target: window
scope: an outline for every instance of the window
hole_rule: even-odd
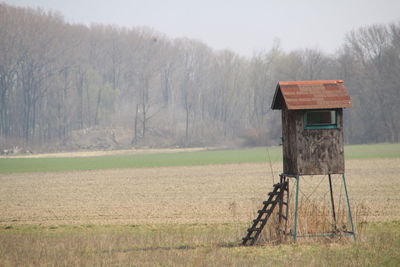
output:
[[[311,111],[306,111],[304,117],[305,125],[305,129],[327,129],[338,128],[337,119],[337,114],[336,110],[315,110]]]

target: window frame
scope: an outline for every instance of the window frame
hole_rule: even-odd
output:
[[[304,118],[303,116],[304,124],[304,129],[308,130],[325,129],[335,129],[339,128],[338,115],[338,110],[336,109],[317,109],[313,110],[306,110],[304,113]],[[318,125],[316,124],[309,124],[307,119],[307,115],[312,112],[320,112],[322,111],[330,111],[328,112],[334,111],[335,113],[335,123],[325,124]]]

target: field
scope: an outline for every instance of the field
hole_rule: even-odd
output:
[[[255,212],[271,189],[281,170],[278,150],[270,150],[271,166],[267,160],[268,156],[265,149],[251,149],[239,151],[198,151],[156,154],[119,155],[85,158],[57,158],[69,165],[68,159],[80,160],[93,159],[116,162],[142,157],[141,165],[134,168],[126,167],[89,170],[74,170],[73,166],[67,171],[59,166],[63,165],[61,161],[45,172],[33,172],[34,163],[22,171],[15,166],[37,158],[8,158],[0,159],[2,173],[0,177],[0,266],[81,265],[207,265],[211,266],[236,265],[346,266],[377,265],[395,266],[400,264],[400,158],[399,145],[347,146],[346,172],[351,201],[360,232],[359,239],[355,244],[346,239],[328,243],[325,239],[316,243],[287,244],[270,246],[240,247],[240,241],[254,216]],[[323,185],[311,193],[304,189],[303,196],[325,196],[327,187]],[[303,181],[310,189],[320,183],[321,179],[308,178]],[[146,162],[157,158],[161,160],[153,167],[145,166]],[[8,168],[7,160],[19,162]],[[187,158],[184,166],[177,164],[182,158]],[[53,158],[40,158],[49,163]],[[339,179],[334,177],[334,184],[339,185]],[[196,164],[199,157],[204,160]]]
[[[268,149],[264,148],[233,150],[223,150],[191,149],[184,150],[180,149],[138,150],[106,151],[62,153],[35,155],[9,156],[0,156],[0,173],[35,172],[63,171],[82,170],[91,170],[123,168],[137,168],[152,167],[175,166],[191,166],[223,164],[254,163],[261,163],[267,161],[277,162],[282,161],[282,156],[281,147],[274,147]],[[345,151],[346,159],[400,158],[400,144],[380,144],[378,145],[360,145],[346,146]]]

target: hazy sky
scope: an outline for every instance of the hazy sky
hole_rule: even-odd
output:
[[[83,0],[0,0],[8,4],[20,6],[42,7],[46,10],[59,11],[70,22],[87,24],[96,23],[112,24],[130,27],[135,26],[148,26],[173,38],[178,37],[187,37],[200,40],[212,47],[218,49],[228,48],[241,54],[251,56],[253,52],[271,48],[275,38],[280,39],[281,47],[286,50],[291,50],[308,47],[321,49],[326,52],[334,52],[343,41],[345,33],[361,26],[379,23],[400,22],[400,0],[228,0]]]

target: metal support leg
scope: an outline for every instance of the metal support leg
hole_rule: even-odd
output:
[[[296,192],[295,213],[294,230],[293,238],[296,243],[297,238],[298,224],[298,205],[299,187],[299,182],[300,178],[299,176],[295,176],[296,182]]]
[[[355,227],[353,223],[352,215],[351,210],[350,203],[348,195],[347,187],[346,182],[345,175],[343,174],[342,176],[344,188],[345,189],[345,193],[347,202],[348,214],[348,218],[350,222],[352,230],[352,232],[354,240],[356,240],[356,236]]]
[[[328,175],[330,189],[331,203],[332,208],[332,212],[334,223],[334,230],[336,233],[337,229],[337,225],[336,216],[334,200],[333,193],[332,185],[331,174]]]

